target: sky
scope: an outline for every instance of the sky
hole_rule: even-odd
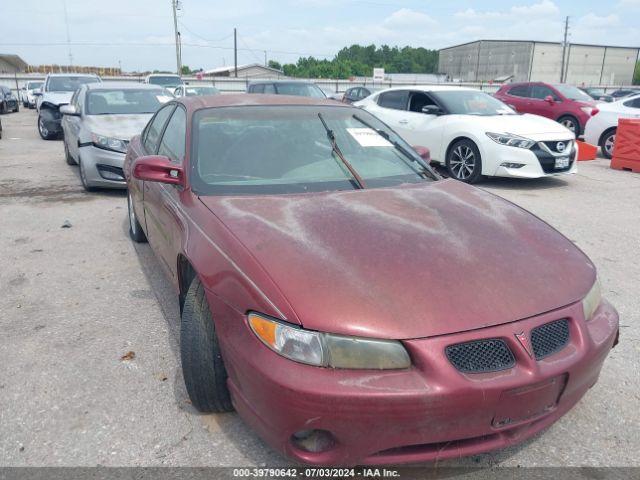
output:
[[[630,46],[640,46],[640,0],[569,0],[464,1],[458,0],[280,0],[182,0],[178,19],[183,43],[182,52],[183,64],[195,69],[206,69],[233,64],[233,27],[238,29],[238,64],[263,63],[265,58],[283,63],[294,63],[301,56],[332,58],[342,47],[354,44],[422,47],[436,49],[479,39],[505,39],[561,41],[565,16],[570,16],[570,42]],[[74,65],[121,67],[124,71],[176,70],[171,0],[21,0],[17,2],[2,1],[2,27],[0,31],[0,53],[15,53],[31,64],[69,64],[69,52]]]

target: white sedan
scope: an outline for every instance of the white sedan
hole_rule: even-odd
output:
[[[389,125],[410,144],[425,146],[430,149],[432,161],[445,165],[451,176],[467,183],[477,182],[484,176],[495,176],[529,178],[575,173],[577,169],[577,150],[573,133],[555,121],[535,115],[518,114],[502,102],[487,94],[474,89],[451,86],[417,86],[413,87],[396,87],[378,92],[355,105],[364,108]]]
[[[585,129],[584,138],[586,142],[600,147],[603,155],[607,158],[611,158],[613,153],[618,122],[619,118],[640,118],[640,95],[634,95],[611,103],[607,103],[598,105],[599,112],[590,118]]]

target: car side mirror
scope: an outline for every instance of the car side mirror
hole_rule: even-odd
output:
[[[133,175],[137,180],[156,182],[167,184],[185,186],[184,173],[182,166],[172,163],[168,157],[159,155],[142,156],[134,162],[133,169]]]
[[[434,115],[438,116],[443,114],[444,113],[441,108],[435,105],[427,105],[423,107],[422,108],[422,113],[429,115]]]
[[[66,105],[62,105],[59,110],[62,115],[73,116],[80,116],[80,113],[76,107],[72,105],[68,104]]]
[[[553,105],[555,102],[554,98],[550,95],[549,95],[545,97],[545,101],[549,103],[551,105]]]
[[[413,148],[418,155],[428,164],[431,160],[430,154],[430,150],[426,147],[422,146],[413,146]]]

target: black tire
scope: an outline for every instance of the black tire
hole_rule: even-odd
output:
[[[466,183],[472,184],[478,182],[482,177],[482,159],[477,145],[472,141],[468,139],[462,139],[455,142],[449,147],[446,159],[446,167],[450,177]]]
[[[19,108],[19,103],[16,103],[16,106],[14,112],[15,113],[19,112],[20,106]]]
[[[0,114],[6,114],[7,112],[7,108],[6,101],[5,103],[4,101],[0,103]]]
[[[611,159],[613,155],[613,149],[615,142],[615,138],[617,130],[616,127],[608,130],[603,133],[600,139],[599,145],[601,149],[603,156],[607,159]]]
[[[128,213],[129,223],[129,234],[132,240],[137,243],[146,243],[147,239],[145,234],[138,220],[131,202],[131,194],[127,192]]]
[[[56,138],[57,137],[57,133],[55,132],[51,132],[47,129],[41,116],[39,114],[37,122],[38,131],[42,139],[47,140],[52,140]]]
[[[186,296],[182,314],[180,344],[182,368],[185,385],[190,399],[194,407],[201,412],[228,412],[233,410],[229,391],[226,383],[227,375],[220,349],[211,312],[205,296],[203,285],[196,276],[192,282]]]
[[[581,126],[577,118],[570,115],[566,115],[561,117],[556,120],[575,134],[577,138],[581,133]]]
[[[66,163],[69,165],[77,165],[77,164],[76,160],[72,157],[69,151],[66,140],[62,143],[64,143],[64,151]]]

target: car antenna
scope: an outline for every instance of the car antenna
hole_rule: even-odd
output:
[[[328,126],[321,113],[318,113],[318,116],[324,127],[327,133],[327,137],[328,137],[331,143],[332,149],[352,175],[358,188],[363,189],[366,187],[363,179],[362,178],[353,167],[345,158],[339,148],[336,141],[334,132]]]

